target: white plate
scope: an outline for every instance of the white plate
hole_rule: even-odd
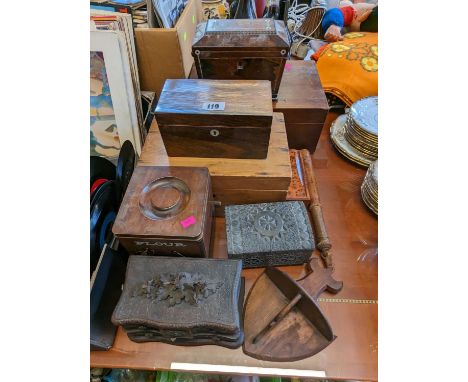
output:
[[[379,97],[375,96],[363,98],[355,102],[351,107],[349,112],[354,122],[361,128],[367,132],[371,134],[378,135],[378,98]]]

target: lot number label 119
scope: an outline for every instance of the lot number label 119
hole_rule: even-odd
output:
[[[225,109],[225,102],[204,102],[202,108],[203,110],[216,111],[221,111]]]

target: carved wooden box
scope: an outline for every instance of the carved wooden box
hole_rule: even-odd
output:
[[[243,299],[241,272],[242,268],[241,261],[213,259],[192,259],[140,256],[130,256],[128,263],[125,282],[122,294],[112,316],[112,322],[117,325],[122,325],[130,339],[136,342],[158,341],[178,345],[196,345],[215,344],[232,348],[239,347],[243,341],[241,318]]]
[[[226,230],[227,234],[228,257],[232,259],[242,259],[244,268],[302,264],[308,262],[315,247],[313,233],[306,207],[302,201],[288,201],[282,202],[253,204],[247,205],[231,205],[225,207]]]
[[[250,158],[263,159],[267,157],[273,114],[270,85],[267,81],[197,80],[185,79],[166,81],[158,103],[155,109],[155,115],[167,153],[170,157],[241,158]]]
[[[161,255],[200,257],[208,257],[212,226],[213,210],[211,184],[210,176],[207,168],[193,167],[149,167],[136,167],[133,174],[112,229],[114,234],[130,254]]]
[[[246,79],[267,80],[271,82],[272,96],[276,98],[280,85],[286,60],[288,57],[290,48],[288,32],[283,21],[268,19],[211,19],[206,22],[199,24],[193,41],[192,51],[198,76],[201,79]]]

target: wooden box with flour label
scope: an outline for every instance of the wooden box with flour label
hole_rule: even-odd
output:
[[[211,179],[207,168],[195,167],[140,166],[135,169],[113,226],[113,232],[120,242],[130,254],[199,257],[208,257],[209,253],[214,207],[212,201]]]
[[[267,158],[273,115],[273,110],[271,100],[272,96],[270,82],[263,80],[206,80],[184,79],[176,80],[170,79],[166,81],[154,113],[168,156],[173,157],[233,158],[242,159],[263,159]]]

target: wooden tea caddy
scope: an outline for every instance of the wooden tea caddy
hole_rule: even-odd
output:
[[[171,157],[235,158],[240,159],[263,159],[267,158],[273,116],[270,83],[264,80],[206,80],[184,79],[167,79],[154,112],[167,153]]]
[[[259,18],[261,19],[211,19],[198,25],[195,36],[193,40],[192,51],[199,80],[200,79],[270,80],[273,99],[276,99],[280,85],[286,61],[289,56],[290,47],[289,34],[284,22],[279,20]]]
[[[294,361],[309,357],[319,352],[325,348],[336,338],[329,323],[317,303],[318,296],[326,290],[332,293],[337,293],[342,289],[343,283],[332,279],[332,268],[323,268],[319,263],[319,258],[313,258],[309,264],[312,272],[297,282],[276,268],[268,268],[259,276],[250,290],[244,308],[244,326],[245,340],[242,348],[246,354],[257,359],[279,362],[284,361]]]

